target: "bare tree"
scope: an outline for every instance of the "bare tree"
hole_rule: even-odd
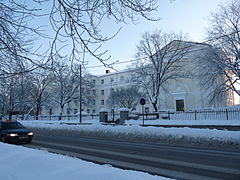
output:
[[[102,58],[106,51],[99,51],[99,49],[102,45],[102,43],[107,41],[116,35],[109,36],[111,37],[105,35],[101,30],[103,22],[110,19],[118,23],[127,22],[129,18],[131,21],[135,21],[137,16],[139,15],[149,20],[155,20],[149,16],[149,13],[157,9],[157,5],[156,7],[157,1],[155,0],[145,0],[141,1],[135,0],[123,0],[115,1],[107,0],[93,1],[85,0],[81,1],[75,0],[71,2],[63,0],[57,0],[59,1],[54,1],[52,9],[50,13],[50,21],[53,29],[56,33],[52,44],[51,53],[58,53],[58,49],[54,49],[56,42],[62,41],[62,39],[70,39],[72,48],[72,58],[76,58],[75,54],[83,54],[88,53],[96,58],[100,61],[105,65],[108,65],[104,62],[109,58]],[[78,48],[77,45],[81,45]]]
[[[29,74],[29,81],[28,79],[29,84],[28,95],[28,100],[32,107],[35,111],[36,119],[37,119],[41,112],[41,110],[44,104],[47,104],[50,99],[52,95],[50,91],[47,89],[51,84],[53,80],[53,76],[51,72],[44,70],[37,70],[39,71],[32,72],[30,76]]]
[[[2,117],[6,115],[8,111],[8,100],[6,91],[3,90],[5,89],[1,87],[0,92],[0,119],[2,119]]]
[[[27,106],[26,95],[26,90],[27,86],[26,85],[25,78],[26,74],[24,73],[27,66],[22,59],[16,56],[15,57],[11,56],[8,56],[8,62],[7,64],[5,60],[4,62],[5,64],[0,67],[2,69],[6,72],[9,72],[1,75],[0,82],[1,84],[2,98],[6,100],[3,104],[8,104],[7,108],[5,109],[8,111],[9,117],[10,119],[13,113],[22,114]],[[17,72],[21,72],[23,73],[16,74],[14,73]]]
[[[223,51],[219,48],[215,48],[209,45],[209,46],[203,49],[201,49],[201,53],[197,53],[199,54],[195,57],[195,76],[199,83],[200,87],[204,90],[207,97],[206,101],[209,105],[213,105],[214,107],[218,107],[229,105],[233,105],[231,101],[233,97],[233,91],[234,91],[238,92],[237,87],[230,82],[231,80],[235,81],[231,78],[234,78],[231,73],[226,67],[226,58]]]
[[[107,102],[110,107],[127,108],[129,108],[131,111],[138,103],[140,98],[143,97],[143,93],[140,92],[136,86],[130,86],[132,87],[123,88],[119,88],[115,90],[112,90],[110,93],[108,102]]]
[[[0,88],[1,110],[1,114],[4,115],[8,114],[10,120],[12,117],[12,115],[23,114],[24,114],[29,106],[28,100],[27,99],[28,85],[26,81],[25,82],[25,77],[23,80],[23,76],[12,76],[12,77],[1,79],[0,78],[0,82],[1,88]]]
[[[5,115],[9,114],[9,119],[12,119],[12,115],[14,111],[16,103],[16,99],[15,86],[16,79],[12,78],[8,78],[4,79],[1,80],[1,91],[2,109],[2,114]]]
[[[142,35],[142,39],[139,43],[137,47],[137,51],[136,56],[138,60],[135,66],[134,75],[135,79],[137,83],[145,92],[155,111],[158,112],[158,103],[161,92],[164,88],[168,81],[174,79],[179,79],[187,76],[187,72],[184,72],[184,64],[179,60],[183,59],[187,52],[188,52],[189,44],[182,41],[183,37],[184,36],[173,33],[163,33],[160,31],[156,31],[152,33],[146,32]]]
[[[74,69],[73,70],[70,66],[63,62],[56,62],[54,66],[54,88],[55,100],[59,105],[60,109],[60,113],[59,120],[61,120],[61,116],[63,113],[64,108],[66,104],[71,102],[74,100],[78,100],[79,102],[79,79],[80,81],[79,72],[79,66],[73,66]]]
[[[32,8],[28,8],[27,5],[21,2],[16,2],[13,0],[0,1],[0,58],[2,59],[0,62],[0,78],[4,78],[4,77],[26,72],[30,72],[40,65],[40,61],[41,57],[37,55],[38,59],[34,58],[36,54],[32,48],[33,42],[37,36],[42,35],[38,29],[39,28],[31,27],[29,22],[34,13],[37,9]],[[17,68],[13,73],[4,67],[13,62],[13,60],[16,64],[18,60],[23,61],[27,61],[32,64],[28,68],[24,69],[24,72]]]
[[[31,62],[34,66],[29,71],[33,70],[36,64],[41,67],[45,67],[41,59],[47,58],[49,60],[48,56],[38,56],[34,60],[32,56],[39,55],[38,48],[31,49],[32,46],[37,46],[31,43],[39,37],[51,39],[50,48],[50,59],[54,59],[55,55],[60,53],[67,45],[68,52],[70,47],[72,61],[74,59],[78,59],[84,62],[85,53],[88,53],[99,60],[105,65],[107,65],[104,60],[109,58],[102,58],[106,51],[99,51],[99,50],[103,43],[115,36],[115,33],[109,36],[104,34],[101,30],[104,22],[109,21],[119,23],[125,23],[129,21],[135,21],[140,17],[150,20],[157,20],[149,16],[151,12],[156,11],[157,7],[157,0],[145,0],[141,1],[135,0],[121,0],[117,1],[105,0],[74,0],[70,1],[64,0],[58,0],[54,1],[48,0],[39,0],[23,1],[8,0],[0,2],[0,54],[6,54],[20,57]],[[37,22],[35,21],[46,22],[40,27],[34,27],[31,22]],[[51,30],[43,28],[50,24]],[[50,35],[54,32],[52,36]]]
[[[214,48],[207,50],[208,57],[203,53],[201,58],[205,59],[204,63],[205,62],[209,64],[209,68],[203,68],[201,74],[204,79],[208,78],[208,84],[216,84],[215,89],[213,89],[213,94],[212,98],[216,98],[221,97],[223,92],[224,94],[227,90],[231,95],[231,91],[233,91],[240,95],[239,87],[240,79],[240,0],[231,0],[229,4],[219,5],[219,10],[215,13],[212,13],[211,17],[211,21],[208,32],[208,38],[211,39],[211,42]],[[219,79],[222,79],[222,83],[219,83]]]
[[[93,75],[89,74],[87,71],[83,71],[82,82],[82,103],[87,107],[93,107],[95,104],[95,99],[96,94],[93,93],[94,84],[93,81]]]

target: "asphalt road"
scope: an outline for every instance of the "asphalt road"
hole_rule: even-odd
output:
[[[120,138],[107,137],[107,138],[82,135],[76,132],[68,133],[66,132],[45,130],[43,131],[37,131],[33,139],[32,144],[24,146],[35,148],[47,149],[49,151],[68,155],[95,162],[101,164],[108,164],[125,169],[132,169],[151,173],[152,174],[178,179],[190,179],[192,180],[197,179],[201,180],[214,179],[224,179],[229,180],[233,179],[240,180],[240,151],[218,150],[208,149],[169,145],[149,142],[120,140]]]

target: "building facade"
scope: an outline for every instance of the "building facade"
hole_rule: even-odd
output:
[[[219,99],[214,102],[209,103],[209,94],[212,89],[205,89],[200,85],[199,80],[195,75],[195,69],[199,68],[197,63],[198,55],[203,52],[202,50],[206,48],[211,48],[210,45],[192,42],[183,42],[189,44],[189,49],[188,53],[185,57],[181,59],[180,63],[184,64],[183,72],[187,72],[189,76],[185,78],[181,78],[168,81],[166,86],[164,90],[162,88],[159,98],[158,109],[161,111],[191,111],[196,109],[217,108],[224,107],[228,105],[234,105],[234,98],[233,93],[226,93],[219,101]],[[127,69],[127,70],[116,72],[111,73],[108,69],[105,74],[96,76],[92,76],[91,79],[93,85],[91,89],[83,92],[84,93],[88,93],[92,98],[91,102],[84,103],[82,107],[82,111],[89,113],[98,113],[101,109],[105,108],[109,110],[110,113],[113,108],[116,112],[118,110],[109,103],[110,92],[115,90],[119,88],[127,88],[137,83],[133,81],[134,69]],[[79,101],[71,102],[65,106],[64,114],[74,114],[79,113]],[[144,108],[146,112],[154,112],[153,107],[150,102],[146,97],[146,104]],[[139,102],[138,104],[134,109],[135,110],[141,112],[142,107]],[[55,115],[59,112],[57,110],[53,110]],[[141,91],[145,91],[144,90],[140,88]],[[47,112],[45,110],[45,115]]]

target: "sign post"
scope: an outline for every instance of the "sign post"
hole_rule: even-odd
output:
[[[143,98],[140,99],[140,103],[142,106],[142,111],[143,123],[143,127],[144,125],[144,106],[146,102],[147,101]]]

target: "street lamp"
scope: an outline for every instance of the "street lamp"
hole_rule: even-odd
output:
[[[112,104],[111,102],[112,108],[111,106],[112,112],[112,120],[114,123],[115,117],[114,116],[116,115],[114,114],[115,112],[114,113],[115,104],[114,90],[114,85],[115,85],[117,84],[112,82],[114,81],[111,81],[111,86],[112,100]]]
[[[80,85],[79,83],[80,89],[80,101],[79,99],[80,103],[80,107],[79,116],[80,116],[79,119],[80,117],[79,122],[82,123],[82,72],[81,63],[80,65]]]

